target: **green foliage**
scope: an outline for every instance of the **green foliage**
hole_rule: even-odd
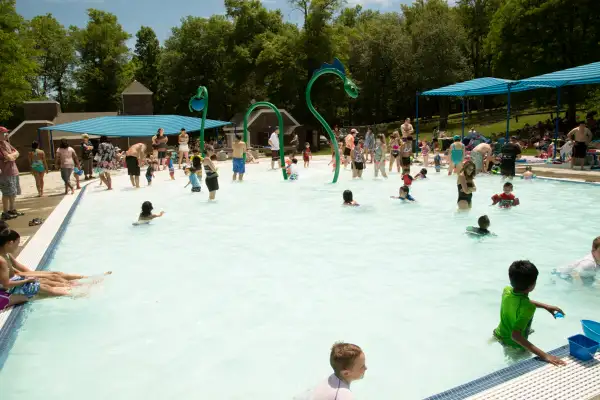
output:
[[[10,118],[13,114],[13,109],[16,105],[32,97],[32,90],[31,83],[34,79],[36,71],[36,64],[33,58],[33,45],[26,32],[26,26],[21,16],[17,14],[15,7],[15,0],[0,0],[0,121]]]
[[[30,37],[33,41],[36,52],[36,61],[38,65],[38,75],[33,86],[35,96],[43,98],[48,97],[55,97],[61,104],[65,102],[65,91],[72,86],[72,74],[76,59],[73,36],[50,14],[42,16],[36,16],[30,21],[29,28]]]
[[[129,60],[129,52],[125,41],[131,37],[118,22],[116,16],[108,12],[92,9],[88,9],[89,20],[85,29],[79,30],[75,28],[70,29],[76,40],[76,48],[80,56],[80,67],[75,74],[77,85],[87,111],[113,111],[118,109],[121,101],[120,94],[128,83],[125,68]]]
[[[134,56],[131,65],[134,69],[133,74],[135,79],[151,90],[154,94],[154,99],[156,104],[160,81],[159,69],[160,55],[161,51],[159,42],[154,31],[149,27],[142,26],[136,35],[136,42]]]

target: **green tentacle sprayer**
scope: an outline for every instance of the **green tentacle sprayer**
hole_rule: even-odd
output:
[[[347,77],[344,65],[336,58],[335,59],[332,65],[324,63],[321,68],[315,71],[312,78],[309,82],[306,89],[306,100],[308,108],[321,124],[328,134],[334,148],[336,160],[335,172],[332,183],[336,183],[338,179],[340,167],[340,159],[339,148],[337,143],[337,139],[334,135],[331,129],[323,117],[317,112],[312,103],[310,95],[314,82],[323,75],[330,74],[337,75],[344,83],[344,88],[348,96],[354,99],[358,97],[359,92],[358,88],[351,79]]]
[[[192,112],[202,112],[202,119],[200,133],[200,150],[203,156],[205,155],[204,136],[205,123],[207,115],[208,105],[208,101],[209,97],[207,88],[203,86],[198,87],[196,95],[190,98],[189,103],[189,110]]]
[[[244,132],[243,139],[246,144],[248,143],[248,120],[251,113],[258,107],[268,107],[272,109],[275,113],[277,117],[279,126],[279,139],[280,147],[279,151],[280,157],[280,162],[284,180],[287,180],[288,177],[286,172],[284,155],[285,157],[284,148],[284,125],[282,116],[279,110],[276,106],[271,103],[267,102],[258,102],[251,105],[247,111],[244,117],[244,127],[243,125]],[[244,160],[244,164],[246,161],[246,152],[243,156]]]

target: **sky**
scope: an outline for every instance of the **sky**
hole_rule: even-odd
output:
[[[161,43],[170,36],[171,28],[179,25],[182,18],[190,15],[202,17],[209,17],[215,14],[225,14],[224,0],[77,0],[17,0],[17,11],[25,18],[30,19],[37,15],[52,14],[66,27],[73,25],[81,27],[85,26],[87,19],[86,9],[94,8],[110,12],[116,15],[123,28],[134,37],[127,43],[132,48],[135,43],[134,36],[141,26],[149,26],[154,29]],[[360,4],[364,7],[384,11],[399,11],[401,3],[411,3],[413,0],[348,0],[349,5]],[[287,0],[261,0],[266,7],[272,9],[281,9],[286,20],[297,23],[301,22],[301,14],[290,7]]]

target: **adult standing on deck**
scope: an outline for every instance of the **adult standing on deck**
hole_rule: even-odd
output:
[[[585,161],[589,144],[592,140],[593,137],[591,132],[586,126],[585,121],[580,121],[578,127],[571,130],[567,136],[568,139],[574,139],[575,143],[574,143],[572,156],[571,167],[573,169],[576,163],[580,163],[581,169],[582,171],[584,168]]]
[[[4,127],[0,127],[0,190],[2,194],[3,211],[1,217],[2,220],[9,220],[25,214],[18,212],[15,208],[15,202],[16,196],[21,194],[18,169],[16,165],[16,161],[19,156],[19,152],[8,142],[8,135],[9,131]]]
[[[115,161],[116,157],[116,151],[113,145],[106,136],[101,136],[96,157],[97,163],[97,171],[99,175],[100,181],[107,186],[107,190],[112,190],[112,181],[110,173],[110,170],[114,168]]]
[[[411,123],[411,122],[410,118],[406,118],[404,123],[402,124],[401,129],[402,133],[402,137],[404,140],[410,136],[414,133],[414,129]]]
[[[239,181],[243,181],[243,176],[245,172],[245,163],[243,157],[247,150],[246,143],[242,139],[241,135],[237,134],[236,133],[234,142],[232,145],[233,155],[232,153],[233,171],[233,181],[236,181],[236,177],[239,176]]]
[[[72,147],[70,147],[66,139],[62,139],[59,147],[56,152],[55,162],[55,166],[60,167],[61,176],[64,182],[65,186],[65,195],[68,194],[69,189],[71,190],[71,194],[74,194],[74,189],[70,181],[75,166],[81,167],[79,161],[75,151]],[[77,188],[79,189],[79,183]]]
[[[278,129],[275,129],[270,136],[268,143],[271,149],[272,155],[271,165],[271,169],[277,169],[275,168],[276,162],[280,159],[279,150],[280,150],[279,131]]]
[[[131,183],[134,188],[139,188],[140,167],[146,150],[146,145],[142,143],[138,143],[133,145],[127,150],[126,155],[126,164]]]
[[[479,173],[483,171],[487,171],[489,163],[492,153],[492,149],[490,145],[484,142],[474,147],[471,153],[471,158],[474,163],[476,167],[476,173]],[[486,164],[484,168],[484,159],[486,159]]]
[[[185,164],[189,163],[189,136],[186,131],[185,128],[181,128],[180,134],[178,138],[179,148],[178,147],[179,159],[178,161],[179,167],[180,170],[181,168],[182,161],[185,157]]]
[[[375,137],[371,129],[369,128],[368,127],[365,137],[364,142],[365,150],[366,162],[369,163],[373,163],[373,159],[375,147]],[[369,159],[369,155],[370,157],[370,162]]]
[[[517,158],[521,155],[521,148],[518,143],[517,138],[513,136],[510,139],[509,143],[506,143],[502,148],[501,175],[502,173],[503,178],[508,178],[512,179],[515,175],[515,167]]]
[[[86,133],[82,135],[81,153],[82,167],[84,171],[85,179],[86,180],[92,179],[93,160],[92,158],[94,147],[89,141],[89,137]]]
[[[159,167],[161,170],[164,165],[164,160],[166,156],[168,139],[164,134],[163,128],[159,128],[156,137],[157,152],[157,156],[159,163]],[[145,145],[144,150],[145,152]]]

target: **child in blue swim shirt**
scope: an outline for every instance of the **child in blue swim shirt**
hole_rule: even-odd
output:
[[[188,187],[191,183],[192,187],[191,192],[201,192],[201,183],[198,177],[194,168],[189,167],[185,169],[185,174],[188,176],[189,180],[188,184],[185,185],[185,187]]]
[[[399,188],[399,196],[391,196],[391,198],[396,199],[397,199],[404,201],[408,201],[413,202],[416,200],[408,193],[410,192],[410,188],[405,185]]]

